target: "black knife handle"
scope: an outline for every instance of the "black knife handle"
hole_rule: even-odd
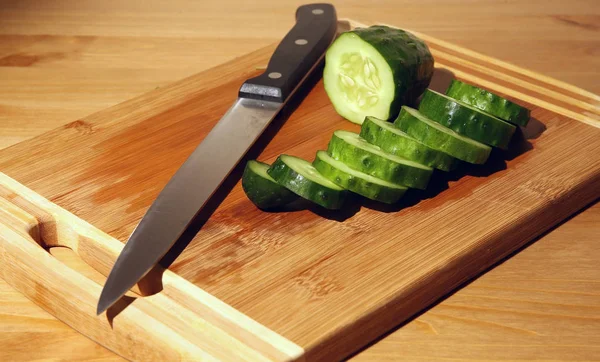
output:
[[[322,56],[335,37],[337,26],[337,16],[333,5],[324,3],[304,5],[298,8],[296,12],[296,24],[283,39],[274,52],[264,73],[256,77],[247,80],[240,89],[239,98],[250,98],[284,103],[291,94]]]

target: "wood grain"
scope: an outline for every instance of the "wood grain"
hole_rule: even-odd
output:
[[[467,166],[447,175],[439,174],[427,193],[414,193],[398,208],[386,209],[368,202],[355,202],[347,214],[328,213],[313,207],[278,213],[265,213],[256,209],[243,194],[239,181],[170,269],[305,349],[308,360],[328,360],[341,358],[406,319],[477,273],[597,198],[600,181],[600,130],[528,103],[534,118],[508,153],[496,152],[485,167]],[[267,61],[273,46],[228,63],[208,73],[202,73],[95,114],[0,152],[0,166],[6,173],[106,232],[124,241],[169,178],[231,104],[242,81],[258,72],[251,70]],[[259,155],[267,163],[283,152],[311,159],[317,149],[324,149],[334,129],[358,129],[335,114],[320,81]],[[435,85],[439,86],[440,76],[448,80],[448,70],[437,67]]]
[[[173,273],[158,269],[154,272],[160,279],[160,288],[150,294],[142,292],[132,293],[101,315],[96,315],[95,310],[101,289],[100,285],[62,263],[45,250],[51,247],[65,247],[74,251],[87,265],[106,276],[123,248],[120,242],[28,189],[4,174],[0,174],[0,274],[8,283],[56,317],[89,338],[129,360],[146,361],[204,360],[209,361],[286,361],[300,359],[304,352],[300,347],[264,327]]]
[[[5,147],[85,116],[155,88],[207,69],[279,40],[293,24],[293,14],[300,1],[284,1],[256,0],[251,5],[239,0],[222,0],[217,5],[189,0],[175,0],[169,4],[156,0],[140,1],[75,1],[47,2],[6,0],[0,6],[0,122],[2,126],[0,146]],[[381,22],[405,27],[488,55],[581,87],[595,93],[600,93],[597,71],[600,67],[598,32],[600,13],[595,0],[537,0],[519,1],[487,0],[482,1],[438,0],[418,1],[378,0],[376,6],[364,6],[363,0],[342,0],[335,3],[341,17],[353,18],[366,23]]]
[[[138,2],[101,2],[79,1],[74,5],[67,2],[3,2],[0,8],[1,55],[17,62],[0,66],[0,144],[12,144],[86,115],[135,95],[197,72],[277,40],[292,24],[291,14],[297,4],[283,1],[269,4],[269,14],[277,14],[276,19],[264,15],[265,3],[257,1],[256,9],[238,5],[239,1],[221,1],[218,6],[207,7],[204,3],[177,0],[165,6],[152,1]],[[365,21],[378,21],[401,25],[537,71],[599,93],[598,71],[600,58],[595,55],[599,47],[598,30],[599,9],[594,1],[483,1],[473,2],[435,1],[402,3],[383,1],[366,9],[359,1],[336,1],[339,14]],[[0,359],[11,360],[51,359],[55,360],[100,359],[109,354],[51,317],[0,281],[0,333]],[[581,254],[565,253],[565,263],[578,263],[578,255],[599,256],[592,238],[598,234],[591,227],[598,219],[597,205],[582,214],[591,214],[591,222],[580,222],[575,219],[555,231],[557,243],[567,249],[575,240],[582,249]],[[506,264],[498,268],[504,279],[520,272],[526,273],[536,265],[541,270],[552,270],[551,251],[541,255],[540,250],[529,248],[520,255],[529,255],[535,262],[517,265]],[[448,358],[468,355],[472,346],[441,332],[435,343],[444,345]],[[582,351],[582,360],[591,360],[594,354],[588,339],[582,338],[579,345],[555,354],[553,360],[573,360],[574,351]],[[555,318],[549,317],[540,331],[540,345],[549,346],[542,337],[550,332],[557,336],[570,330],[552,328]],[[599,278],[581,268],[568,268],[578,273],[572,278],[593,282]],[[390,360],[401,359],[402,351],[388,349]],[[415,344],[424,336],[405,326],[404,333],[413,333]],[[537,300],[551,302],[556,296],[535,294]],[[502,333],[488,335],[499,345],[504,341]],[[505,318],[515,321],[522,320],[523,314],[508,314]],[[580,326],[591,326],[592,319],[576,319]],[[525,350],[534,348],[524,340],[519,344]],[[35,339],[37,348],[21,342]],[[79,266],[76,260],[65,256],[65,260]],[[575,225],[567,232],[561,232],[567,225]],[[59,52],[63,57],[44,56]],[[87,42],[84,47],[73,47],[83,41]],[[518,345],[520,340],[511,340],[512,347]],[[485,345],[477,346],[485,356]],[[547,236],[535,245],[546,243]]]
[[[596,204],[567,222],[494,269],[409,323],[394,331],[352,359],[357,362],[394,361],[445,361],[449,360],[474,361],[600,361],[600,298],[599,291],[600,269],[598,265],[600,225],[600,204]]]

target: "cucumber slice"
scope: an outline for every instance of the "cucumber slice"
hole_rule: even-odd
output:
[[[429,85],[433,72],[433,58],[426,44],[415,36],[405,31],[385,26],[373,26],[368,28],[360,28],[341,34],[330,47],[326,53],[326,63],[323,75],[325,89],[337,113],[354,123],[362,124],[366,115],[370,115],[386,120],[395,117],[398,113],[402,104],[415,101]]]
[[[271,177],[266,173],[270,165],[255,160],[247,161],[242,178],[242,188],[251,202],[261,209],[267,209],[282,206],[297,199],[297,195],[291,192],[284,187],[280,185]]]
[[[515,130],[515,126],[500,119],[475,108],[471,106],[429,89],[427,89],[419,106],[419,111],[428,118],[450,128],[456,132],[469,137],[475,140],[489,145],[506,149]]]
[[[280,184],[296,194],[302,197],[328,209],[339,209],[342,205],[347,193],[347,191],[321,175],[309,162],[300,158],[288,155],[280,155],[267,172],[270,176]]]
[[[340,186],[351,191],[370,199],[390,204],[398,201],[406,191],[406,187],[388,182],[356,170],[352,169],[345,164],[336,160],[324,151],[318,151],[315,159],[313,163],[314,167],[324,176]]]
[[[390,123],[373,117],[367,116],[361,128],[360,136],[370,143],[379,147],[384,151],[402,157],[409,159],[424,165],[446,171],[449,171],[455,168],[458,162],[455,158],[441,151],[432,148],[418,141]]]
[[[370,144],[355,133],[341,130],[336,130],[329,143],[328,152],[333,158],[344,163],[354,169],[389,182],[415,188],[425,189],[429,181],[433,170],[429,167],[420,164],[385,152],[377,146]]]
[[[479,109],[499,118],[514,124],[522,126],[526,126],[530,117],[530,113],[529,109],[518,105],[506,99],[486,90],[480,88],[457,80],[453,80],[446,92],[448,96]]]
[[[485,163],[488,158],[491,151],[491,147],[473,140],[468,137],[463,136],[444,126],[427,118],[416,110],[407,106],[403,106],[399,116],[393,124],[412,137],[431,147],[444,152],[456,158],[470,163],[479,164]]]

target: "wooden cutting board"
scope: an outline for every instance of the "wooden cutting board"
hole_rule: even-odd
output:
[[[427,191],[409,193],[399,205],[388,207],[356,199],[343,212],[328,212],[312,206],[281,212],[261,212],[245,198],[239,182],[239,172],[235,172],[213,203],[216,209],[170,269],[177,274],[302,348],[305,359],[326,361],[343,358],[425,307],[600,196],[600,148],[599,96],[420,34],[428,42],[436,61],[436,74],[431,87],[442,91],[453,76],[503,94],[533,110],[530,125],[515,137],[511,152],[494,152],[487,166],[465,166],[450,174],[438,173]],[[275,47],[269,47],[77,121],[33,139],[0,151],[0,171],[121,241],[125,241],[160,190],[235,99],[242,81],[259,73]],[[281,152],[311,159],[318,149],[324,149],[334,129],[359,130],[357,126],[341,119],[331,107],[320,81],[271,139],[265,138],[253,151],[261,161],[272,162]]]

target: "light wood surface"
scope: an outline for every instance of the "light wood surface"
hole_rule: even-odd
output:
[[[2,141],[6,145],[83,116],[109,105],[277,40],[291,26],[292,18],[271,20],[271,14],[290,15],[297,4],[278,2],[275,9],[265,16],[266,5],[259,5],[254,9],[225,2],[209,8],[198,2],[163,5],[134,3],[77,2],[77,6],[23,2],[1,5],[2,60],[0,89]],[[597,92],[598,46],[598,13],[594,2],[530,2],[526,3],[480,2],[467,4],[426,2],[405,5],[395,1],[365,8],[358,2],[337,3],[340,15],[353,17],[365,21],[378,21],[402,25],[519,64]],[[10,360],[40,358],[86,359],[94,356],[101,359],[109,354],[49,317],[4,284],[2,290],[2,346],[1,353],[10,353]],[[592,215],[592,222],[576,224],[575,218],[566,225],[578,225],[567,234],[560,233],[564,226],[554,232],[564,250],[575,240],[580,240],[581,254],[598,259],[598,251],[585,235],[596,235],[589,225],[598,220],[595,206],[581,215]],[[564,350],[552,358],[591,360],[593,340],[579,338],[576,350],[566,343]],[[465,348],[464,342],[444,337],[453,335],[451,330],[436,337],[436,343],[446,343],[447,358],[458,358]],[[547,346],[542,337],[552,331],[557,339],[576,328],[555,330],[549,316],[547,323],[540,323],[540,346]],[[578,280],[593,286],[599,276],[582,268],[573,268]],[[593,332],[594,318],[572,319],[578,328]],[[530,264],[513,269],[508,264],[498,268],[508,278],[518,271],[527,273]],[[39,340],[42,335],[47,343],[36,349],[24,347],[22,341],[31,338]],[[387,348],[385,355],[393,359],[402,357],[402,349]],[[526,286],[523,296],[534,295],[535,300],[551,302],[555,296],[528,294]],[[547,269],[544,258],[535,259],[541,270]],[[565,261],[577,261],[579,256],[566,253]],[[521,321],[522,315],[517,313],[505,317]],[[496,341],[502,345],[504,335],[498,332]],[[486,359],[485,344],[477,345]],[[598,304],[592,295],[592,306]],[[479,318],[485,321],[485,310]],[[52,57],[53,51],[63,56]]]
[[[50,254],[47,249],[55,247],[69,248],[86,264],[101,275],[107,275],[122,249],[122,243],[30,190],[4,174],[0,172],[0,276],[13,287],[60,320],[89,338],[129,360],[142,361],[204,360],[209,361],[283,361],[298,360],[305,353],[300,347],[273,332],[168,270],[157,269],[152,272],[161,277],[159,287],[146,279],[146,292],[138,289],[98,316],[95,312],[104,278],[96,281],[79,273]]]

